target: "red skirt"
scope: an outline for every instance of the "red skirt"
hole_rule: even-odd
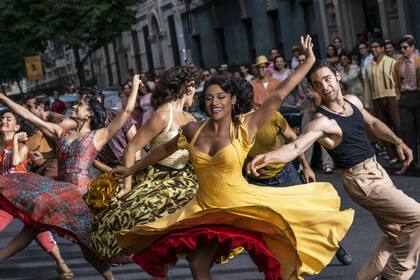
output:
[[[161,237],[154,242],[153,245],[138,253],[133,257],[134,261],[142,267],[146,272],[155,277],[164,277],[165,271],[165,264],[175,265],[179,255],[185,255],[197,247],[208,244],[215,240],[218,242],[219,246],[213,259],[214,263],[218,263],[222,259],[226,259],[234,248],[242,247],[248,252],[258,268],[260,272],[265,273],[265,279],[272,280],[276,280],[280,279],[280,263],[271,253],[266,246],[259,233],[230,226],[215,225],[203,226],[193,228],[186,230],[175,231]]]

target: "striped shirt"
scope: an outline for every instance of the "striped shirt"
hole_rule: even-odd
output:
[[[396,61],[388,56],[383,56],[379,63],[373,60],[366,66],[364,84],[365,82],[365,105],[372,100],[387,97],[395,97],[396,95],[395,83],[393,77],[394,69]]]
[[[400,64],[400,69],[401,87],[401,91],[413,91],[417,90],[416,70],[415,59],[415,55],[414,55],[410,58],[405,58],[403,59],[403,63]]]

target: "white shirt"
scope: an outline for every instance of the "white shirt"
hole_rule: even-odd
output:
[[[366,57],[362,58],[361,61],[360,69],[364,79],[365,79],[365,68],[373,59],[374,58],[372,54],[370,52]]]
[[[263,87],[264,85],[265,90],[267,90],[269,82],[268,80],[264,80],[263,83]]]
[[[249,82],[252,82],[250,81],[254,79],[254,76],[249,74],[246,74],[248,75],[244,78]]]

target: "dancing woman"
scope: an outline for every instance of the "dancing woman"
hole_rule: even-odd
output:
[[[33,129],[22,119],[10,112],[6,112],[1,116],[0,133],[0,175],[5,176],[9,174],[27,173],[28,147],[25,143],[27,140]],[[60,253],[58,246],[53,238],[51,233],[47,231],[43,231],[36,236],[36,240],[43,250],[52,256],[56,262],[57,266],[57,271],[60,275],[61,279],[72,279],[73,274],[65,262]],[[0,232],[2,232],[12,221],[14,217],[5,211],[0,209]]]
[[[119,167],[114,170],[115,177],[126,176],[157,162],[180,149],[187,149],[199,181],[199,188],[193,200],[176,212],[145,225],[140,225],[121,233],[119,244],[128,251],[136,253],[134,259],[146,271],[156,277],[164,276],[164,263],[175,263],[179,254],[187,254],[194,279],[211,279],[209,270],[213,261],[229,254],[230,250],[242,246],[250,253],[259,269],[265,273],[266,279],[302,279],[303,275],[312,275],[318,273],[329,263],[338,247],[338,242],[342,239],[349,228],[353,219],[353,210],[339,212],[340,200],[333,186],[327,183],[319,183],[283,188],[263,188],[248,184],[242,174],[242,166],[258,129],[268,121],[290,92],[308,72],[315,60],[312,50],[311,37],[301,39],[304,48],[308,55],[308,59],[266,99],[261,108],[252,113],[234,118],[235,108],[242,105],[236,103],[236,96],[243,90],[252,90],[249,84],[233,78],[226,83],[219,83],[217,78],[211,79],[206,83],[201,101],[202,106],[211,118],[201,123],[192,123],[184,126],[177,137],[153,150],[149,155],[129,168]]]
[[[76,130],[67,131],[57,124],[47,122],[30,113],[27,109],[14,102],[0,92],[0,101],[6,104],[12,111],[31,122],[46,135],[57,140],[57,156],[59,171],[58,181],[54,181],[48,178],[31,173],[23,174],[12,174],[6,178],[0,176],[0,207],[24,222],[25,226],[19,235],[0,252],[1,260],[11,256],[28,246],[33,239],[40,230],[51,230],[80,244],[85,257],[105,279],[114,279],[108,264],[102,263],[90,249],[89,237],[92,220],[92,214],[82,198],[90,181],[88,172],[98,152],[126,122],[134,108],[140,81],[137,74],[133,79],[133,93],[130,97],[127,106],[108,126],[104,127],[106,114],[103,105],[95,98],[87,95],[82,97],[78,104],[74,106],[71,117],[77,124]]]
[[[173,154],[153,165],[127,178],[123,188],[119,194],[120,200],[108,206],[98,213],[92,227],[91,238],[92,246],[100,255],[109,257],[120,255],[122,250],[117,241],[118,231],[129,229],[137,225],[145,224],[163,216],[174,212],[183,206],[193,198],[198,186],[197,177],[188,163],[189,157],[188,152],[184,150]],[[192,115],[184,111],[185,107],[191,107],[195,92],[195,81],[199,79],[200,73],[196,68],[191,66],[176,66],[165,72],[157,85],[154,97],[159,105],[148,121],[142,126],[134,137],[125,148],[123,160],[126,166],[131,166],[135,160],[135,153],[143,148],[146,144],[150,143],[153,149],[177,136],[179,127],[196,120]],[[102,193],[103,191],[94,187],[94,182],[91,186],[88,197],[91,196],[103,198],[103,195],[96,195],[97,192]]]

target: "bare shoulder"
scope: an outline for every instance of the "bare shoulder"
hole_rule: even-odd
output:
[[[77,125],[76,121],[73,121],[75,120],[69,118],[65,118],[59,125],[64,129],[69,130],[73,129],[77,127]]]
[[[346,95],[344,98],[349,102],[356,106],[359,110],[363,110],[363,104],[362,102],[357,96],[353,95]]]
[[[194,136],[194,135],[197,130],[201,125],[204,122],[197,122],[193,121],[184,125],[182,128],[183,135],[187,138],[187,141],[190,142]]]
[[[163,126],[167,125],[169,121],[169,111],[160,110],[156,110],[152,115],[150,119],[150,122],[153,123],[158,123],[162,125]]]
[[[191,122],[195,122],[197,121],[196,119],[191,113],[187,112],[184,111],[184,113],[187,119]]]
[[[317,113],[312,121],[308,123],[305,129],[306,133],[308,131],[324,131],[335,122],[334,121],[329,119],[325,116],[319,113]]]

